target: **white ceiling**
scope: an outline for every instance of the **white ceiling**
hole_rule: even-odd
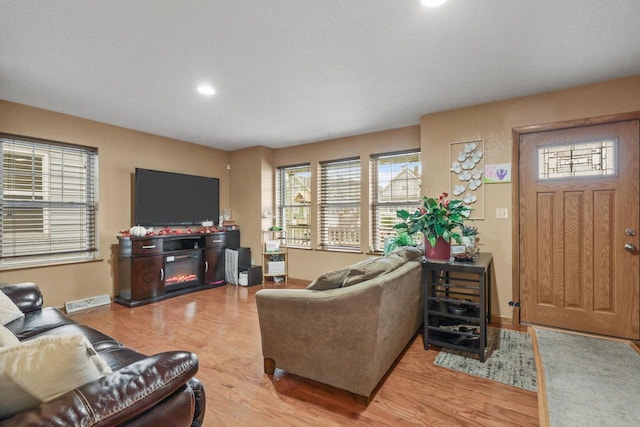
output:
[[[442,8],[423,8],[418,0],[187,0],[0,0],[0,98],[142,131],[224,149],[235,149],[258,145],[279,147],[417,124],[421,115],[458,107],[606,80],[640,73],[640,0],[450,0]],[[196,84],[205,81],[214,85],[218,94],[206,99],[195,92]]]

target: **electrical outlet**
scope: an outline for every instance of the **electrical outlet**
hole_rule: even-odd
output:
[[[508,214],[508,208],[496,208],[496,218],[499,219],[508,219],[509,215]]]

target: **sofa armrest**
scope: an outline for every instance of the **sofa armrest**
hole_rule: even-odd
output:
[[[43,299],[41,291],[35,283],[28,282],[1,287],[0,290],[14,302],[24,314],[41,309],[43,305]]]
[[[187,387],[189,381],[199,369],[196,354],[178,351],[161,353],[130,364],[104,377],[62,395],[55,399],[23,412],[0,422],[0,426],[28,425],[37,426],[61,426],[80,425],[103,426],[120,425],[142,414],[171,395],[182,387]],[[171,420],[158,420],[158,426],[165,422],[171,425]],[[193,403],[190,410],[195,411]]]

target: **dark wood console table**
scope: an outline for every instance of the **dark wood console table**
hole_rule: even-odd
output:
[[[424,349],[428,349],[430,344],[478,354],[481,362],[485,362],[485,349],[487,342],[487,326],[491,317],[490,291],[491,287],[491,273],[490,268],[493,261],[491,253],[478,253],[475,262],[450,262],[446,263],[425,261],[423,265],[424,303]]]
[[[227,245],[225,232],[202,234],[176,234],[160,236],[131,237],[119,238],[118,292],[115,302],[131,307],[150,303],[192,292],[224,285],[224,256]],[[236,231],[231,240],[240,240]]]

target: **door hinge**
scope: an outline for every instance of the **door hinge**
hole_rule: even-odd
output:
[[[513,301],[509,301],[508,304],[510,307],[515,308],[519,308],[520,306],[520,302]]]

